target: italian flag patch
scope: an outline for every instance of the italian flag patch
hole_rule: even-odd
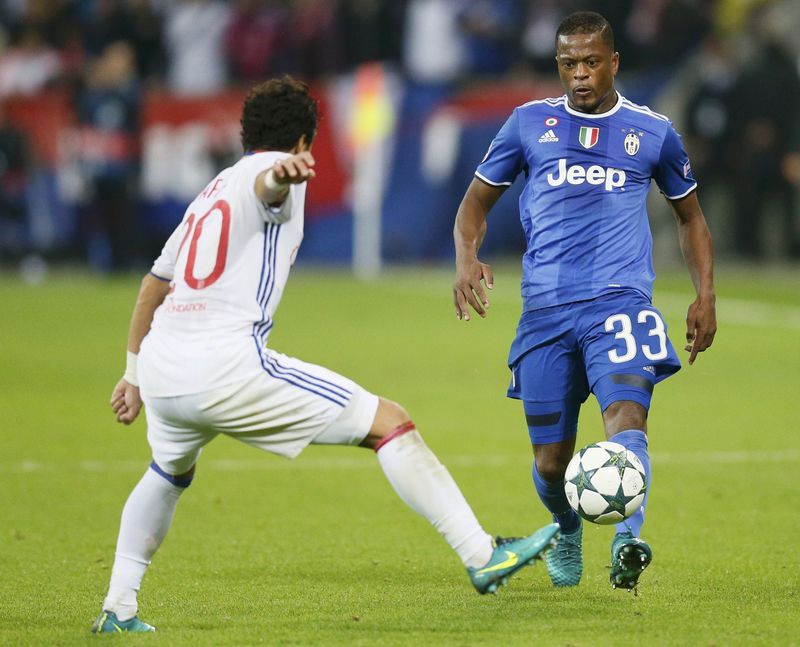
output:
[[[584,127],[586,126],[580,128],[579,135],[579,142],[584,148],[589,149],[595,146],[599,140],[599,127]]]

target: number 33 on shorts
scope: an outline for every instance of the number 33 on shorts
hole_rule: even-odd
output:
[[[666,334],[666,327],[660,313],[653,309],[640,309],[637,314],[621,313],[614,314],[606,318],[604,328],[607,333],[614,333],[614,348],[607,351],[608,359],[615,364],[620,364],[643,358],[649,361],[656,362],[666,359],[670,354],[670,350],[674,354]]]

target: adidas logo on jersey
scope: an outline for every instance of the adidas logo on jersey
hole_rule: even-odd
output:
[[[549,129],[548,131],[541,135],[542,136],[538,139],[538,143],[543,143],[558,142],[559,139],[553,130]]]

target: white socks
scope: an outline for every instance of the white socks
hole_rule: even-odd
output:
[[[488,563],[493,552],[492,537],[484,531],[454,480],[449,473],[425,443],[418,431],[412,429],[393,438],[378,448],[377,454],[380,464],[393,488],[406,504],[429,521],[456,552],[466,567],[480,567]]]
[[[417,431],[413,429],[393,438],[380,447],[377,453],[379,462],[393,488],[406,504],[429,521],[456,552],[465,566],[478,568],[485,565],[491,558],[493,551],[492,538],[482,528],[452,477],[425,443]],[[108,593],[103,605],[104,610],[113,611],[121,621],[128,620],[137,614],[137,593],[150,560],[169,530],[177,502],[184,489],[176,486],[149,468],[130,495],[123,509],[113,569]]]
[[[113,611],[120,620],[128,620],[137,614],[137,593],[151,557],[157,550],[169,529],[177,502],[184,489],[173,485],[152,469],[148,469],[130,495],[123,509],[115,559],[108,594],[103,605],[104,610]]]

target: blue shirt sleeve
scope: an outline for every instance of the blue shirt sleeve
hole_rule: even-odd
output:
[[[667,127],[658,162],[654,171],[653,176],[658,186],[667,199],[675,200],[684,197],[690,193],[697,187],[697,183],[692,174],[689,158],[683,147],[681,139],[670,123]]]
[[[511,185],[519,173],[525,169],[526,162],[519,132],[519,121],[516,109],[511,115],[495,137],[490,145],[489,149],[477,169],[475,175],[489,184],[496,186],[506,186]]]

